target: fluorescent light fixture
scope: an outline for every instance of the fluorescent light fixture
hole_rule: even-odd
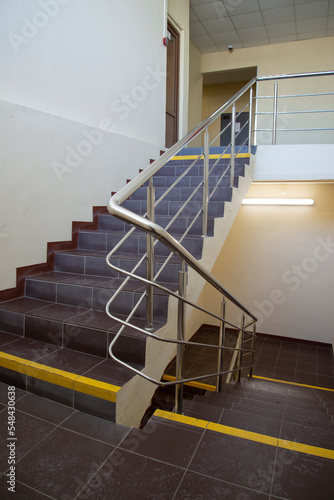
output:
[[[302,206],[309,206],[314,204],[314,199],[288,199],[282,198],[276,199],[272,198],[268,199],[262,198],[247,198],[242,201],[242,205],[279,205]]]

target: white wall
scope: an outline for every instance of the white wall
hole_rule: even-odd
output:
[[[0,195],[0,290],[15,287],[16,267],[46,262],[46,242],[72,240],[72,220],[92,220],[92,207],[107,205],[111,191],[116,191],[124,185],[127,178],[132,178],[138,174],[138,169],[148,167],[150,158],[159,157],[159,147],[136,139],[131,139],[104,129],[90,127],[76,122],[6,102],[0,101],[0,155],[1,172]]]
[[[1,0],[0,5],[0,65],[1,69],[0,98],[28,107],[97,127],[105,117],[113,122],[114,132],[164,146],[165,100],[165,83],[166,51],[163,45],[163,2],[154,0],[43,0]]]
[[[293,181],[330,180],[334,180],[334,144],[308,144],[296,145],[258,146],[256,152],[256,160],[254,177],[254,181]]]

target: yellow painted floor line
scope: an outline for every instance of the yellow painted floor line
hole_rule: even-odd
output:
[[[201,428],[236,437],[276,447],[329,459],[334,460],[334,450],[327,449],[281,439],[274,437],[243,430],[241,429],[214,423],[162,410],[156,410],[154,416],[168,420],[170,420]]]
[[[195,382],[189,382],[184,384],[184,385],[193,387],[209,391],[214,392],[216,391],[216,386],[199,382],[193,381]],[[165,374],[163,376],[163,380],[168,381],[175,381],[177,377]]]
[[[182,160],[193,160],[198,158],[199,154],[195,155],[183,155],[178,156],[178,155],[171,158],[171,161]],[[225,154],[221,156],[220,154],[210,154],[208,159],[214,159],[223,158],[221,159],[231,158],[231,154]],[[250,158],[251,155],[248,153],[238,153],[235,158]],[[203,154],[199,157],[203,159]]]
[[[0,366],[49,383],[73,390],[109,401],[116,402],[116,395],[121,387],[93,379],[45,365],[2,352],[0,352]]]
[[[293,382],[277,379],[269,378],[260,376],[252,375],[251,379],[252,378],[270,381],[279,383],[283,384],[292,385],[296,386],[309,388],[322,390],[332,392],[334,392],[334,389],[322,387],[320,386],[309,385],[300,383]]]

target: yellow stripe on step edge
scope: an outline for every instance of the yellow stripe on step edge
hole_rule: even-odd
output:
[[[224,434],[264,444],[281,448],[306,454],[334,460],[334,451],[309,445],[281,439],[244,430],[241,429],[214,423],[182,415],[161,410],[156,410],[153,416],[182,423],[196,427],[198,427]]]
[[[203,383],[194,381],[195,382],[189,382],[184,384],[184,385],[193,387],[209,391],[214,392],[216,391],[216,386]],[[175,381],[176,379],[176,377],[170,375],[164,374],[162,378],[163,380],[168,381]]]
[[[102,399],[115,402],[117,393],[120,389],[120,387],[76,374],[31,361],[2,352],[0,352],[0,366],[49,383],[73,390]]]
[[[332,392],[334,392],[334,389],[322,387],[320,386],[309,385],[300,383],[293,382],[277,379],[269,378],[260,376],[252,375],[251,379],[252,378],[265,380],[279,383],[284,384],[297,386],[315,389],[327,391]]]
[[[171,161],[182,160],[192,160],[196,159],[200,156],[198,155],[188,155],[178,156],[178,155],[171,158]],[[220,154],[210,154],[208,159],[214,159],[223,158],[221,159],[231,158],[231,154],[225,154],[221,156]],[[238,153],[235,158],[250,158],[250,154],[248,153]],[[202,154],[200,158],[204,158]]]

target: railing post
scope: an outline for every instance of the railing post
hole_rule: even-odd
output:
[[[236,109],[235,102],[232,107],[232,114],[231,135],[231,159],[230,180],[230,186],[234,188],[234,181],[235,161],[235,138],[236,118]]]
[[[153,281],[154,275],[154,237],[147,234],[147,265],[146,276],[148,281]],[[147,283],[146,288],[146,330],[153,330],[153,286]],[[148,219],[154,222],[154,213],[155,193],[155,189],[153,185],[153,178],[151,178],[149,185],[147,189],[147,211]]]
[[[241,342],[240,349],[238,357],[238,364],[237,381],[239,384],[241,380],[242,362],[242,356],[244,344],[244,333],[245,321],[245,317],[244,313],[241,317],[241,326],[240,330],[241,336]]]
[[[251,154],[252,139],[252,135],[253,115],[253,87],[250,88],[249,105],[249,128],[248,147],[248,153]]]
[[[208,182],[209,176],[209,133],[207,127],[204,133],[204,153],[203,176],[203,208],[202,231],[202,236],[205,237],[207,236],[207,231],[208,209],[208,188],[209,180]]]
[[[251,345],[252,352],[251,357],[251,367],[249,373],[249,377],[252,377],[253,375],[254,356],[254,344],[256,336],[256,324],[254,321],[253,326],[253,335]]]
[[[177,339],[184,341],[185,329],[185,303],[179,299],[178,304],[178,315],[177,322],[178,320]],[[176,380],[180,382],[183,378],[184,356],[184,344],[177,344],[176,367]],[[182,414],[183,398],[183,384],[175,384],[175,407],[174,412],[177,413]],[[182,267],[182,271],[179,272],[179,297],[185,297],[186,289],[186,279],[185,262],[183,261]]]
[[[277,114],[278,94],[278,83],[276,79],[274,86],[274,97],[273,116],[273,130],[272,145],[276,145],[277,124]]]
[[[222,304],[221,305],[221,313],[220,317],[221,317],[219,332],[219,341],[218,345],[222,348],[225,344],[225,328],[226,306],[226,301],[224,296]],[[218,367],[217,372],[219,372],[223,371],[223,366],[224,352],[223,348],[218,351]],[[217,383],[216,392],[221,392],[223,384],[222,375],[221,373],[217,378]]]

